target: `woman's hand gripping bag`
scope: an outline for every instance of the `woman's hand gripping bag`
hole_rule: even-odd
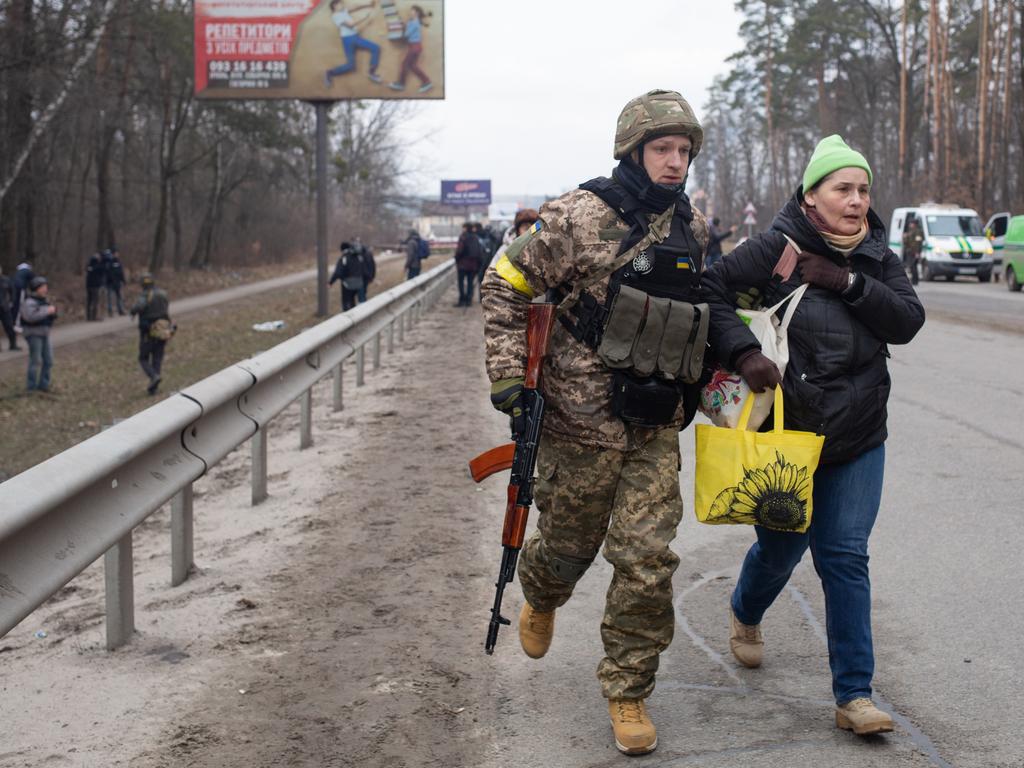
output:
[[[700,424],[696,426],[695,512],[700,522],[710,524],[757,524],[773,530],[803,533],[811,523],[813,500],[813,477],[818,465],[824,441],[824,436],[802,431],[784,430],[783,400],[781,387],[776,387],[774,395],[774,430],[769,432],[752,432],[747,429],[755,398],[747,396],[736,429]]]
[[[761,346],[761,353],[774,362],[783,376],[789,360],[787,329],[798,304],[806,291],[808,285],[804,284],[772,307],[762,310],[737,309],[736,313],[747,325]],[[700,409],[717,427],[737,428],[744,405],[753,392],[739,374],[718,366],[713,372],[710,380],[701,390]],[[754,395],[754,402],[747,429],[755,431],[764,423],[772,409],[772,397],[770,391]],[[788,301],[788,305],[781,323],[775,313]]]

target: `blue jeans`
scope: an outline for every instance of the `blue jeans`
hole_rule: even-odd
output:
[[[420,275],[421,271],[421,267],[418,263],[415,267],[411,266],[407,267],[407,279],[410,280]]]
[[[757,540],[747,553],[731,602],[733,611],[740,622],[751,625],[760,624],[763,615],[785,586],[808,546],[824,591],[829,658],[836,704],[842,705],[858,697],[870,697],[874,663],[870,615],[870,586],[868,564],[868,539],[879,509],[883,481],[885,449],[883,445],[866,452],[846,463],[819,467],[814,476],[812,523],[806,533],[800,534],[773,531],[755,525]]]
[[[49,336],[30,336],[26,338],[29,349],[29,359],[27,375],[27,387],[28,391],[37,390],[47,391],[50,386],[50,375],[52,364],[52,352]]]
[[[474,279],[476,275],[476,270],[458,270],[459,306],[470,306],[472,302]]]
[[[352,71],[356,66],[355,52],[361,47],[371,52],[370,73],[375,73],[379,63],[381,52],[380,46],[373,42],[364,38],[359,34],[341,38],[346,58],[346,63],[327,71],[327,75],[332,78]]]

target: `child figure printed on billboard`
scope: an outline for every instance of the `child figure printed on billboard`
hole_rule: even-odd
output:
[[[312,100],[415,98],[444,98],[444,57],[443,0],[420,0],[414,5],[395,0],[195,0],[195,69],[196,95],[201,98],[286,98]],[[409,75],[415,75],[412,89],[406,90]],[[360,71],[364,76],[350,76]]]
[[[379,45],[363,37],[359,32],[372,18],[372,10],[357,21],[352,14],[373,8],[376,4],[375,0],[363,5],[347,9],[344,0],[330,0],[331,20],[338,29],[346,61],[342,65],[326,70],[324,85],[330,90],[333,78],[347,73],[356,69],[356,52],[361,48],[370,52],[370,66],[368,76],[373,83],[380,83],[383,79],[376,73],[380,61],[381,49]]]
[[[417,93],[425,93],[433,88],[433,84],[428,76],[417,64],[423,50],[423,27],[428,26],[427,20],[432,14],[426,11],[419,5],[411,5],[402,35],[407,44],[405,57],[403,58],[398,79],[388,84],[390,88],[397,91],[404,90],[407,77],[410,72],[416,75],[421,83]]]

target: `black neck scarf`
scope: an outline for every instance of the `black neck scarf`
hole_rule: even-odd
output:
[[[685,183],[673,186],[669,186],[655,183],[651,180],[645,169],[630,157],[624,157],[613,171],[613,177],[638,203],[641,210],[656,214],[664,212],[669,206],[676,204],[676,215],[681,215],[686,222],[692,221],[693,215],[689,200],[684,191]]]

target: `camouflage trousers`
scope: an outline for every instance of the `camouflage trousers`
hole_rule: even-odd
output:
[[[601,631],[606,656],[598,665],[597,675],[605,698],[645,698],[652,692],[660,653],[670,645],[674,628],[671,578],[680,560],[670,548],[683,512],[678,476],[680,458],[677,428],[655,431],[648,441],[626,451],[585,446],[544,433],[538,454],[535,499],[539,513],[536,531],[523,547],[518,570],[524,597],[538,611],[549,611],[564,605],[604,542],[603,556],[615,568],[608,591]]]

